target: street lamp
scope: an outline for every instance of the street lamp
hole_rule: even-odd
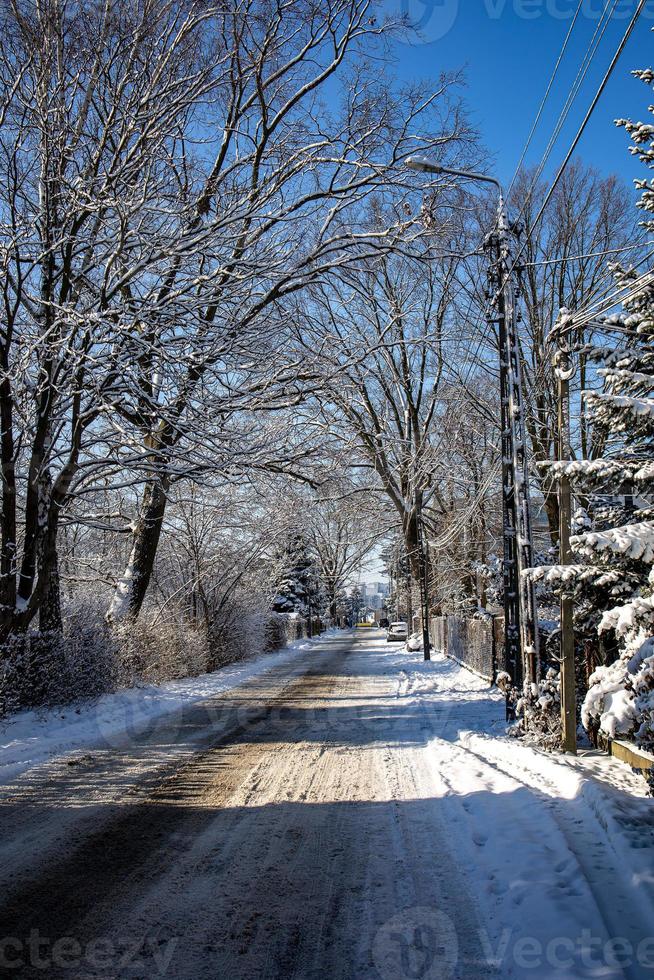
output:
[[[498,189],[500,193],[500,198],[504,197],[501,183],[495,178],[488,175],[465,171],[444,167],[431,161],[427,157],[420,155],[415,155],[407,158],[405,162],[407,167],[415,171],[461,177],[461,178],[478,182],[486,182],[494,184]]]
[[[488,237],[486,246],[491,254],[491,280],[495,288],[500,362],[500,392],[502,431],[503,569],[506,658],[515,685],[520,686],[525,674],[533,681],[537,680],[538,640],[536,607],[533,583],[521,573],[533,565],[533,552],[529,496],[529,477],[526,453],[526,437],[522,395],[521,362],[515,322],[515,294],[512,282],[513,265],[510,260],[509,231],[502,183],[491,176],[444,167],[421,155],[406,158],[406,166],[415,171],[493,184],[498,190],[498,213],[497,228]]]
[[[501,231],[508,231],[508,225],[506,216],[505,199],[502,185],[499,180],[491,176],[475,172],[463,171],[456,169],[442,166],[431,161],[427,157],[420,155],[413,155],[406,159],[405,164],[409,169],[419,172],[457,177],[474,182],[490,183],[498,189],[498,226]]]

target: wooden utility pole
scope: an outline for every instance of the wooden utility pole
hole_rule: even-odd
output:
[[[560,604],[561,668],[561,703],[562,747],[565,752],[577,754],[576,685],[573,616],[573,599],[563,582]],[[562,462],[569,462],[571,458],[570,432],[569,381],[573,371],[570,353],[559,334],[558,340],[559,348],[554,357],[554,367],[557,378],[558,396],[558,459]],[[570,531],[572,514],[570,477],[563,471],[559,475],[559,562],[561,566],[571,564]]]

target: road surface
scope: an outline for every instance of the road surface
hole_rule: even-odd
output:
[[[418,703],[398,698],[397,670],[385,669],[381,646],[347,635],[327,638],[296,662],[277,668],[228,693],[165,718],[125,744],[107,745],[33,769],[7,789],[0,801],[1,976],[224,978],[228,980],[349,980],[458,977],[479,980],[494,973],[483,965],[482,928],[474,897],[460,868],[443,809],[431,795],[425,754],[433,723]]]

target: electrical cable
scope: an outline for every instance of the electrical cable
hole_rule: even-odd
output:
[[[521,221],[531,201],[532,197],[556,142],[567,119],[581,87],[587,75],[598,48],[602,40],[617,4],[618,0],[606,0],[605,4],[576,76],[543,154],[535,172],[518,217],[517,222]],[[608,6],[612,3],[610,11]]]
[[[571,256],[567,256],[562,258],[523,263],[524,268],[536,267],[556,264],[560,264],[592,258],[599,258],[632,250],[639,248],[644,248],[654,244],[654,240],[642,243],[636,243],[612,249],[608,249],[603,251],[593,252]]]
[[[519,173],[534,136],[564,57],[570,40],[579,16],[584,4],[585,0],[579,0],[572,22],[567,33],[544,95],[517,165],[507,192],[507,197],[509,196]]]
[[[562,163],[531,227],[533,229],[537,227],[558,185],[569,162],[581,139],[597,105],[629,40],[647,0],[639,0],[638,5],[595,95]],[[524,244],[518,258],[524,249]]]

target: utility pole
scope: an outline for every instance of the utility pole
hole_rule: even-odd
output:
[[[505,658],[514,686],[521,687],[523,679],[521,645],[520,613],[517,550],[517,522],[515,484],[513,468],[512,431],[510,415],[509,356],[507,329],[506,274],[506,229],[500,227],[485,240],[490,260],[489,281],[491,292],[496,298],[496,321],[489,310],[489,319],[497,323],[499,343],[500,377],[503,538],[503,560],[502,564],[505,646]]]
[[[499,193],[497,228],[487,237],[486,247],[490,254],[490,276],[491,292],[496,314],[489,317],[498,327],[500,354],[500,374],[503,525],[503,567],[506,661],[515,686],[520,687],[524,679],[537,680],[539,671],[537,613],[533,582],[521,572],[533,566],[533,554],[529,494],[529,480],[521,371],[521,356],[516,326],[515,291],[513,280],[514,265],[510,250],[510,233],[501,183],[491,176],[443,167],[422,156],[412,156],[405,161],[410,169],[427,173],[449,175],[471,181],[479,181],[494,184]]]
[[[515,686],[520,687],[525,679],[536,680],[538,673],[538,646],[537,613],[533,584],[521,573],[533,565],[533,553],[529,493],[529,478],[525,431],[520,353],[516,326],[515,291],[512,276],[509,230],[503,199],[500,194],[497,230],[490,235],[486,244],[491,260],[490,277],[491,291],[495,301],[496,315],[489,314],[498,327],[500,374],[503,529],[504,556],[503,572],[506,658]]]
[[[522,377],[522,356],[520,351],[515,304],[518,294],[517,286],[511,293],[511,308],[507,323],[507,331],[509,350],[509,377],[510,395],[509,412],[512,428],[514,484],[516,497],[518,586],[521,623],[521,638],[523,669],[528,681],[537,682],[539,678],[539,661],[538,614],[533,581],[523,573],[534,566],[529,485],[529,474]]]
[[[563,582],[560,602],[561,670],[561,714],[563,751],[576,754],[577,750],[576,719],[576,686],[573,614],[573,599]],[[558,399],[558,458],[560,462],[567,462],[571,460],[570,429],[569,381],[573,372],[572,361],[569,350],[559,332],[557,336],[559,348],[554,355],[553,363],[557,379]],[[571,520],[571,488],[569,476],[562,471],[559,475],[559,562],[562,566],[571,564],[570,534]]]

